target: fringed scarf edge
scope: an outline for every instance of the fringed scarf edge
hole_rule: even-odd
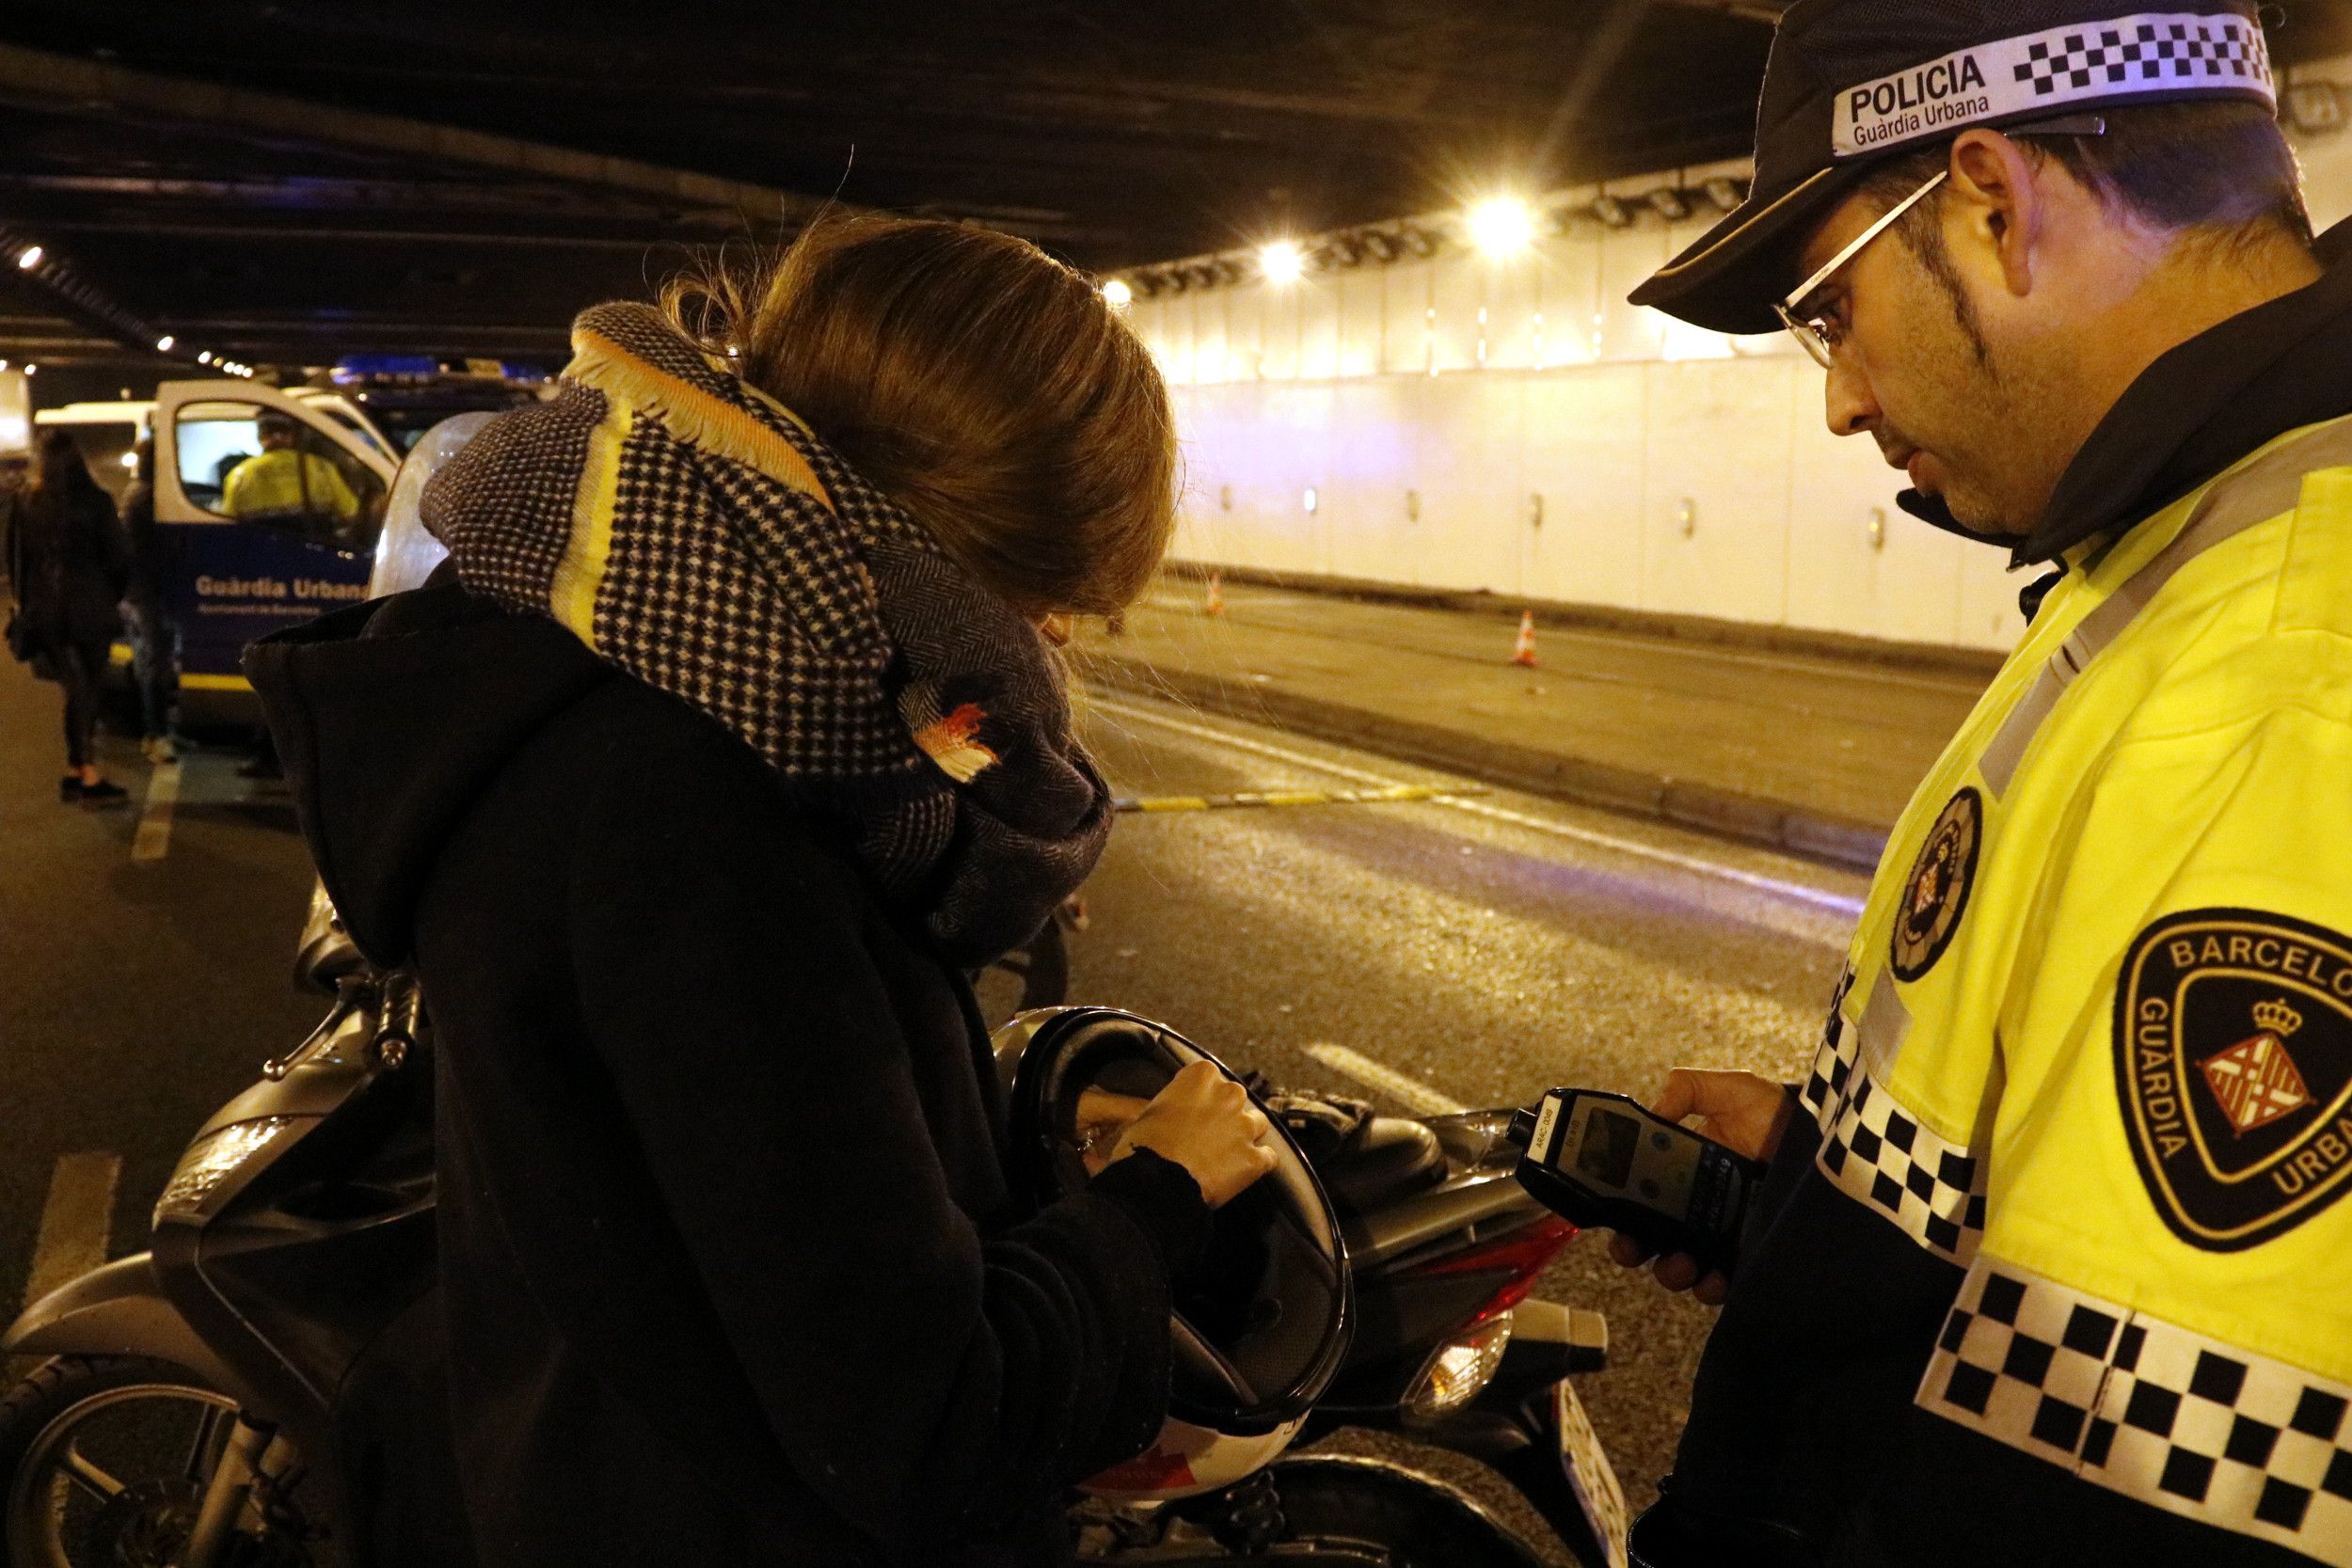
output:
[[[685,381],[659,370],[591,328],[576,325],[573,335],[574,356],[564,376],[652,412],[679,441],[751,468],[785,486],[809,495],[833,511],[832,498],[805,458],[786,438],[745,411]]]

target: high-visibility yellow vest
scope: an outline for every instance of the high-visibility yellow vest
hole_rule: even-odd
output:
[[[348,523],[357,516],[360,503],[334,465],[317,454],[283,448],[265,451],[246,460],[230,472],[223,489],[223,511],[237,519],[320,516]]]
[[[2118,539],[2069,552],[2069,571],[1900,818],[1862,917],[1830,1029],[1801,1097],[1823,1132],[1818,1167],[1836,1186],[1967,1274],[1915,1400],[1919,1407],[2156,1507],[2339,1564],[2352,1564],[2352,419],[2289,432]]]

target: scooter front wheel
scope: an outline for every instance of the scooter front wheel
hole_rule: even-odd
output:
[[[300,1477],[276,1453],[254,1465],[239,1448],[242,1426],[236,1402],[183,1368],[152,1358],[62,1356],[42,1363],[0,1400],[0,1568],[179,1568],[200,1531],[207,1499],[220,1481],[213,1561],[254,1568],[315,1568],[308,1527],[294,1496]]]

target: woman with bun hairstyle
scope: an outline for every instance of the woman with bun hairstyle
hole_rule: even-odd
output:
[[[487,1564],[1049,1563],[1059,1557],[1065,1489],[1142,1450],[1164,1419],[1172,1276],[1202,1244],[1212,1211],[1271,1168],[1265,1120],[1213,1069],[1192,1069],[1126,1125],[1092,1185],[1027,1218],[1009,1217],[1000,1108],[985,1033],[961,972],[1025,942],[1091,870],[1112,821],[1107,788],[1073,736],[1053,647],[1075,614],[1115,614],[1138,595],[1170,537],[1175,464],[1166,392],[1142,345],[1086,279],[1018,239],[948,223],[856,217],[814,226],[757,281],[584,312],[559,396],[490,423],[430,483],[423,516],[452,556],[427,586],[283,633],[249,657],[327,891],[371,959],[417,969],[434,1019],[447,1399],[462,1516],[437,1552]]]

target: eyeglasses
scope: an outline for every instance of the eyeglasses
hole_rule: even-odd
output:
[[[1807,301],[1871,243],[1937,188],[1948,178],[1948,168],[1942,170],[1869,226],[1817,273],[1772,308],[1820,367],[1832,370],[1836,351],[1845,332],[1843,324],[1804,310]],[[2005,134],[2012,138],[2033,135],[2097,136],[2106,134],[2106,119],[2096,114],[2070,114],[2009,127]]]
[[[1824,370],[1832,369],[1836,351],[1844,334],[1845,325],[1825,315],[1803,313],[1804,306],[1837,273],[1948,178],[1948,169],[1943,169],[1870,225],[1863,232],[1783,300],[1774,303],[1773,310],[1812,358]]]

